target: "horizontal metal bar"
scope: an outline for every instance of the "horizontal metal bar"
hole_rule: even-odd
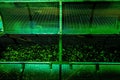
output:
[[[0,64],[50,64],[52,62],[16,62],[12,61],[14,62],[0,62]]]
[[[58,1],[67,2],[78,2],[91,1],[120,1],[118,0],[0,0],[0,2],[60,2]]]
[[[64,64],[77,65],[97,65],[95,64],[104,65],[120,65],[120,62],[0,62],[0,64]]]
[[[70,62],[70,64],[77,65],[97,65],[95,64],[104,65],[120,65],[120,62]]]

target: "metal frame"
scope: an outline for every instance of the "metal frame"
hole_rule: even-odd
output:
[[[63,15],[62,10],[62,2],[73,2],[80,1],[78,2],[87,1],[97,1],[95,0],[0,0],[0,2],[59,2],[59,34],[58,32],[59,36],[59,55],[58,53],[59,58],[59,62],[13,62],[16,63],[34,63],[34,64],[38,63],[42,64],[41,63],[47,64],[45,63],[50,64],[48,63],[57,64],[78,64],[76,65],[81,64],[79,65],[84,64],[88,65],[95,64],[102,64],[100,65],[105,64],[120,64],[119,62],[115,63],[117,62],[62,62],[62,13]],[[105,1],[120,1],[118,0],[102,0]],[[0,64],[3,63],[14,63],[12,62],[0,62]],[[30,12],[29,10],[29,14],[30,16]],[[29,4],[28,7],[29,9]],[[3,22],[4,24],[4,19]],[[117,24],[117,19],[116,22]],[[100,0],[96,0],[98,1]],[[68,33],[67,35],[69,35]]]
[[[65,2],[78,2],[91,1],[96,1],[94,2],[99,1],[120,1],[118,0],[0,0],[0,2],[60,2],[58,1]]]
[[[60,62],[62,63],[58,62],[23,62],[25,61],[21,62],[16,62],[12,61],[14,62],[0,62],[0,64],[64,64],[77,65],[97,65],[95,64],[104,65],[120,65],[120,62]]]
[[[25,61],[21,62],[23,61],[19,62],[0,62],[0,64],[21,64],[22,66],[22,70],[21,74],[25,73],[24,72],[25,64],[46,64],[50,65],[50,69],[52,69],[52,64],[58,64],[59,66],[59,80],[62,80],[62,64],[69,64],[71,67],[72,70],[72,65],[96,65],[96,71],[100,70],[99,69],[99,65],[120,65],[120,62],[63,62],[62,59],[62,2],[82,2],[87,1],[85,0],[19,0],[21,1],[15,0],[17,1],[13,0],[0,0],[0,2],[59,2],[59,52],[58,57],[59,55],[59,61],[57,62],[23,62]],[[118,0],[103,0],[104,1],[120,1]],[[87,0],[88,1],[96,1],[96,0]],[[102,1],[101,0],[97,0],[98,1]]]

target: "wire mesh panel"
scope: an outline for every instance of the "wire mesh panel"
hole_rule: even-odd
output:
[[[28,14],[29,14],[25,3],[21,4],[19,7],[15,7],[17,6],[12,3],[0,3],[1,4],[0,8],[1,6],[0,11],[3,18],[4,24],[4,29],[6,33],[16,33],[14,32],[18,33],[23,32],[24,33],[23,29],[28,26],[29,22],[28,24],[29,20],[29,18]]]
[[[92,25],[91,32],[92,33],[97,34],[95,33],[101,34],[105,34],[112,33],[113,34],[117,32],[118,34],[119,32],[119,27],[118,29],[116,22],[117,24],[117,17],[115,16],[108,16],[110,17],[104,16],[94,16]]]
[[[119,80],[120,78],[119,74],[120,76],[120,68],[119,67],[120,65],[99,65],[99,69],[97,72],[96,67],[95,65],[72,65],[72,66],[65,64],[63,64],[62,67],[62,71],[63,75],[62,76],[62,80],[75,80],[73,79],[78,80]]]
[[[32,17],[31,15],[31,17],[33,20],[33,24],[37,24],[31,28],[36,29],[34,30],[35,32],[33,33],[43,33],[44,34],[45,33],[50,34],[48,33],[57,34],[59,31],[59,7],[58,3],[31,3],[29,4],[30,8]]]
[[[59,25],[58,22],[59,16],[58,3],[19,3],[15,2],[17,3],[0,3],[1,4],[0,9],[0,13],[1,11],[2,16],[4,19],[4,27],[5,33],[12,34],[57,34],[59,29]]]
[[[63,3],[63,34],[70,34],[74,33],[72,34],[77,33],[84,33],[84,31],[82,32],[83,31],[79,29],[87,27],[89,26],[90,16],[92,5],[91,3]]]
[[[118,34],[119,32],[119,28],[118,23],[120,22],[118,18],[119,18],[120,10],[120,6],[118,4],[119,2],[91,2],[87,3],[89,2],[81,2],[77,3],[73,2],[74,3],[67,2],[65,3],[63,3],[63,34]],[[115,10],[115,14],[114,12]]]
[[[119,80],[120,78],[119,74],[120,76],[120,65],[100,65],[99,78],[99,79],[104,80]]]
[[[21,71],[21,65],[19,64],[0,64],[0,80],[20,80],[20,76],[21,72],[20,69]]]
[[[65,64],[63,64],[62,67],[62,74],[63,72],[62,76],[62,80],[75,80],[73,79],[78,80],[97,80],[97,78],[95,73],[96,69],[95,71],[95,65],[72,65],[72,66]]]
[[[40,65],[42,64],[34,64],[30,65],[32,64],[27,64],[26,67],[23,78],[23,80],[59,80],[59,65],[55,64],[53,64],[51,69],[50,70],[50,66],[46,64]]]
[[[93,13],[93,18],[91,18],[91,25],[92,29],[91,27],[91,33],[96,34],[94,33],[99,34],[116,34],[117,33],[118,35],[119,31],[119,24],[120,20],[119,22],[120,7],[119,4],[120,2],[104,2],[104,5],[103,2],[98,2],[100,3],[94,3],[93,6],[94,4]]]
[[[57,64],[50,65],[48,64],[41,64],[37,63],[39,64],[33,64],[35,63],[31,64],[26,64],[28,63],[23,64],[15,63],[16,64],[12,63],[13,64],[6,63],[8,64],[0,64],[0,80],[58,80],[59,76],[59,65]]]

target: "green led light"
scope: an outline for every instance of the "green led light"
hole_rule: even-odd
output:
[[[3,25],[1,15],[0,18],[0,31],[3,31]]]

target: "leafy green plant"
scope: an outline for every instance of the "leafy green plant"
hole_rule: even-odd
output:
[[[87,45],[81,46],[77,45],[73,47],[71,46],[73,45],[65,45],[67,46],[63,47],[63,61],[70,61],[71,62],[72,61],[77,62],[75,61],[80,62],[111,62],[120,61],[119,57],[117,57],[119,51],[115,50],[112,52],[108,52],[107,49],[101,48],[99,49],[96,47],[89,45],[85,46]]]
[[[3,55],[4,56],[0,59],[3,61],[57,61],[58,59],[57,55],[58,57],[58,51],[56,51],[57,47],[55,45],[49,46],[45,46],[43,47],[37,44],[35,45],[28,46],[20,45],[16,45],[18,46],[12,45],[8,46],[4,52],[2,53]],[[51,49],[52,47],[52,51]]]

